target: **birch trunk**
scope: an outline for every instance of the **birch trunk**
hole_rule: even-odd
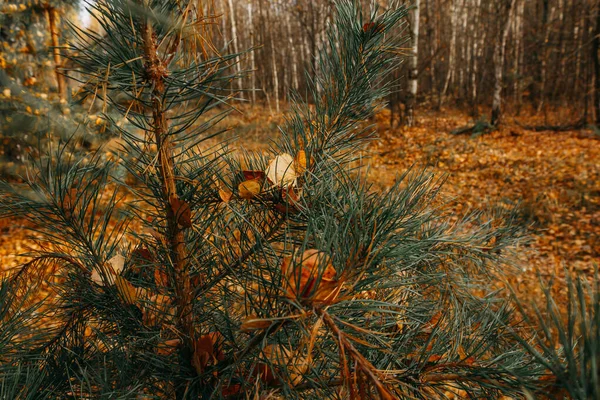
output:
[[[233,0],[228,0],[230,14],[231,32],[232,36],[233,48],[235,54],[239,54],[239,49],[238,42],[236,21],[235,14],[235,9],[233,4]],[[243,92],[242,94],[243,87],[243,83],[241,77],[241,66],[239,57],[235,57],[235,61],[237,73],[240,78],[236,79],[238,86],[238,90],[240,91],[239,96],[243,98]]]
[[[594,37],[592,45],[592,56],[594,67],[594,78],[595,82],[594,87],[594,93],[593,100],[594,98],[595,121],[596,125],[600,127],[600,59],[598,53],[600,49],[600,7],[596,9],[596,24],[594,32]]]
[[[435,56],[438,45],[435,35],[435,29],[436,25],[433,14],[432,9],[432,3],[436,0],[426,0],[426,16],[428,29],[427,32],[427,38],[429,43],[430,55],[429,70],[431,89],[433,92],[437,91],[436,67],[435,62]],[[435,9],[435,5],[433,4],[433,9]]]
[[[506,21],[500,25],[500,31],[494,49],[494,85],[491,122],[492,125],[497,126],[501,123],[502,111],[502,99],[503,79],[504,59],[506,44],[512,20],[513,11],[515,7],[516,0],[508,0],[506,12]]]
[[[418,52],[419,32],[420,10],[420,0],[415,0],[415,7],[413,11],[411,25],[412,49],[412,56],[409,61],[409,80],[408,84],[409,90],[407,102],[407,126],[414,126],[414,108],[416,100],[418,85]]]
[[[442,100],[445,97],[451,82],[453,81],[455,73],[456,45],[457,29],[456,28],[458,16],[458,0],[453,0],[452,3],[451,31],[450,48],[450,52],[448,65],[448,69],[444,86],[441,96]]]
[[[288,39],[292,61],[292,86],[294,90],[299,90],[298,67],[298,59],[295,44],[293,37],[291,22],[290,18],[290,14],[288,11],[286,14],[286,23],[287,27]]]
[[[253,5],[252,0],[250,0],[247,6],[249,26],[250,46],[251,79],[251,95],[253,106],[256,102],[256,73],[255,46],[255,37],[253,19]]]
[[[474,11],[473,39],[473,61],[471,81],[471,99],[474,115],[478,115],[477,105],[478,107],[478,88],[479,66],[479,62],[481,55],[480,37],[479,22],[481,18],[481,0],[474,0],[475,12]]]

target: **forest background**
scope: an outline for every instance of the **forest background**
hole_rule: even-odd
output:
[[[518,205],[532,240],[518,252],[525,274],[515,274],[516,288],[532,295],[540,290],[532,271],[540,271],[543,277],[562,276],[565,268],[591,274],[600,259],[600,153],[598,146],[600,115],[600,1],[590,0],[416,0],[405,27],[404,62],[398,65],[392,75],[397,89],[372,119],[381,137],[370,146],[371,180],[381,187],[391,187],[397,175],[414,166],[428,166],[447,177],[444,201],[449,204],[448,213],[455,219],[472,209]],[[111,150],[111,125],[124,122],[112,120],[105,98],[111,95],[109,87],[98,87],[94,102],[78,103],[78,92],[84,84],[73,71],[66,45],[75,38],[68,28],[69,21],[79,26],[86,17],[84,4],[77,1],[6,1],[0,2],[0,134],[2,138],[2,173],[15,179],[23,173],[27,158],[50,133],[58,138],[82,134],[82,145],[93,149],[104,143]],[[227,121],[234,136],[246,147],[260,149],[274,134],[289,103],[290,89],[302,95],[314,76],[333,11],[330,1],[198,0],[198,7],[211,22],[202,26],[207,45],[243,53],[235,67],[244,77],[231,84],[239,100],[236,113]],[[14,221],[3,221],[2,266],[7,269],[15,265],[14,256],[25,248],[24,238]],[[101,33],[103,28],[93,23],[86,28]],[[560,278],[554,288],[559,295],[562,287]],[[383,9],[388,2],[378,1]]]

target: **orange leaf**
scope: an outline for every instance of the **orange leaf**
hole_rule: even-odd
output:
[[[296,155],[294,161],[294,165],[296,173],[299,175],[303,174],[306,171],[308,167],[308,161],[306,153],[304,150],[300,150]],[[314,163],[312,157],[311,158],[311,165]]]
[[[179,339],[170,339],[172,340],[167,340],[158,344],[156,350],[158,355],[169,355],[173,353],[177,348],[177,347],[181,345],[181,340]]]
[[[341,283],[336,278],[337,272],[331,263],[327,255],[319,250],[311,249],[305,251],[302,255],[300,265],[296,265],[292,266],[292,257],[285,257],[281,266],[283,275],[286,279],[285,288],[287,296],[291,298],[298,298],[320,302],[326,301],[330,302],[336,299],[341,289]]]
[[[221,339],[221,335],[217,332],[212,332],[202,336],[194,341],[194,351],[191,362],[197,373],[201,374],[210,363],[218,360],[222,360],[224,357],[221,351],[219,343]]]
[[[239,184],[238,188],[240,197],[246,199],[252,199],[258,195],[261,191],[262,186],[260,182],[255,179],[247,180]]]
[[[115,278],[115,283],[118,293],[125,303],[132,305],[136,303],[138,296],[136,288],[127,280],[123,277],[118,274]]]

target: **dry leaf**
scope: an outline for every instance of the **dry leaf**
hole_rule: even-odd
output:
[[[192,226],[191,215],[191,209],[188,203],[182,200],[175,196],[170,197],[170,204],[179,225],[184,228],[189,228]]]
[[[118,274],[115,278],[115,285],[120,296],[125,303],[132,305],[136,303],[138,296],[137,290],[128,280]]]
[[[168,286],[169,279],[168,281],[168,276],[164,270],[162,268],[156,267],[154,270],[154,278],[155,284],[159,289],[164,288]]]
[[[272,324],[272,320],[263,319],[259,318],[254,315],[250,315],[244,319],[241,325],[240,330],[243,332],[251,332],[255,330],[260,330],[269,328]]]
[[[137,247],[132,253],[131,257],[136,261],[141,261],[145,262],[150,263],[154,262],[154,257],[153,255],[147,248],[143,247]]]
[[[121,273],[124,267],[125,259],[120,253],[107,261],[104,265],[104,270],[107,284],[111,285],[115,284],[115,276]],[[99,285],[103,285],[104,283],[101,275],[97,268],[93,268],[91,276],[91,280],[95,283]]]
[[[254,170],[244,170],[242,171],[245,180],[264,180],[266,176],[264,171]]]
[[[297,175],[293,165],[294,163],[294,158],[290,155],[285,153],[275,157],[269,164],[266,171],[266,175],[270,182],[277,186],[286,186],[294,184],[297,177]]]
[[[224,183],[215,175],[214,174],[213,179],[215,182],[218,189],[218,193],[221,200],[226,203],[230,201],[233,195],[232,191],[230,190],[228,186]]]
[[[308,161],[306,153],[304,150],[300,150],[296,155],[294,161],[294,163],[295,171],[298,176],[302,174],[307,170],[308,166]],[[311,165],[313,164],[313,160],[311,156]]]
[[[220,343],[223,337],[217,332],[212,332],[202,336],[194,341],[194,351],[191,362],[197,373],[201,374],[210,363],[222,360],[224,356],[220,348]]]
[[[181,345],[181,340],[179,339],[171,339],[158,344],[156,350],[158,355],[169,355],[174,353],[177,348]]]
[[[254,179],[252,180],[248,180],[243,182],[239,184],[238,189],[240,197],[246,199],[252,199],[260,194],[262,185],[258,180]]]
[[[148,299],[148,302],[144,302],[142,310],[143,323],[147,326],[152,326],[161,325],[166,320],[171,320],[175,317],[174,308],[171,304],[171,299],[169,296],[158,294]]]
[[[329,257],[323,252],[313,249],[305,251],[302,255],[300,265],[297,264],[292,266],[292,257],[285,257],[282,264],[282,272],[286,280],[285,284],[286,295],[291,298],[297,298],[306,299],[317,302],[331,302],[337,298],[341,289],[341,282],[336,279],[337,272],[331,263]]]

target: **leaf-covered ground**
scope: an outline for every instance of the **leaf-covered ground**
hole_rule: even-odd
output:
[[[529,295],[540,291],[535,272],[539,270],[544,278],[563,275],[563,268],[575,270],[591,275],[596,265],[600,263],[600,140],[590,131],[554,132],[548,131],[536,132],[528,131],[509,121],[500,130],[474,138],[467,135],[453,135],[449,132],[469,122],[467,114],[451,110],[420,112],[416,127],[389,129],[388,115],[384,112],[375,117],[379,135],[369,148],[370,178],[376,186],[383,188],[391,186],[398,175],[410,168],[429,168],[447,180],[442,192],[448,218],[457,218],[471,210],[491,208],[498,204],[517,205],[520,211],[520,220],[527,228],[530,242],[517,249],[521,271],[511,280],[519,291]],[[238,138],[235,145],[259,150],[265,147],[269,137],[277,134],[276,124],[283,121],[279,118],[273,118],[267,110],[244,109],[243,113],[234,113],[228,121]],[[18,264],[16,254],[26,252],[30,243],[26,238],[19,221],[0,220],[0,263],[5,270]],[[520,123],[537,124],[536,118],[522,118]],[[561,279],[555,283],[556,292],[560,292]]]

